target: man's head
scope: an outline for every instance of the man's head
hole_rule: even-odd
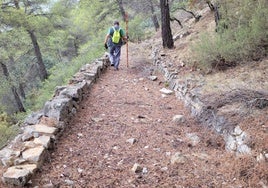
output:
[[[119,21],[114,21],[114,25],[118,25],[119,27]]]

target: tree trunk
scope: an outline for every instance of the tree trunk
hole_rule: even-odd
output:
[[[12,85],[11,88],[11,90],[13,94],[15,101],[17,105],[18,111],[21,112],[26,112],[26,111],[20,98],[17,91],[16,87]]]
[[[9,79],[9,73],[7,67],[4,63],[0,62],[2,69],[3,73],[7,80]]]
[[[224,32],[224,30],[228,29],[228,25],[225,24],[227,23],[221,23],[220,25],[220,21],[222,18],[219,10],[219,6],[220,6],[217,2],[214,6],[214,15],[216,26],[216,32]]]
[[[123,5],[123,1],[121,0],[117,0],[117,3],[119,7],[119,9],[124,21],[126,21],[126,15],[125,17],[126,13]]]
[[[167,0],[160,0],[161,16],[162,27],[161,25],[162,33],[162,37],[163,47],[166,48],[172,49],[174,47],[174,43],[170,26],[170,18],[169,5],[169,1]]]
[[[151,19],[154,25],[156,31],[158,31],[159,27],[160,28],[158,20],[156,15],[154,13],[151,17]]]
[[[19,83],[19,90],[20,96],[24,99],[26,99],[26,95],[24,89],[24,84],[23,83]]]
[[[79,54],[79,50],[78,37],[75,37],[74,42],[75,56],[77,57]]]
[[[11,91],[14,97],[17,107],[18,111],[21,112],[26,112],[26,111],[20,98],[17,91],[16,87],[11,83],[10,84],[10,79],[9,74],[7,67],[4,63],[0,62],[2,63],[0,63],[3,71],[3,73],[6,78],[7,79],[11,86]]]
[[[214,11],[215,9],[214,15],[216,26],[216,33],[218,30],[219,22],[220,18],[220,14],[218,9],[218,5],[216,5]]]
[[[19,0],[14,0],[15,7],[18,9],[20,8],[19,5]]]
[[[26,97],[24,90],[24,83],[23,85],[22,80],[17,81],[19,82],[19,86],[18,91],[19,89],[19,94],[24,100]],[[9,56],[10,63],[11,65],[11,69],[14,69],[15,67],[15,61],[13,56]]]
[[[29,33],[34,49],[37,60],[37,62],[39,66],[39,74],[40,78],[42,81],[48,78],[48,74],[43,61],[42,56],[37,39],[33,31],[29,30],[26,31]],[[16,9],[20,9],[19,2],[19,0],[14,0],[14,2]]]
[[[48,78],[48,74],[42,58],[42,56],[37,39],[33,31],[29,30],[26,31],[29,33],[30,37],[31,38],[35,53],[37,60],[37,62],[39,66],[39,74],[40,78],[42,81]]]
[[[206,0],[206,2],[208,5],[211,11],[214,11],[215,9],[214,5],[212,4],[210,0]]]
[[[155,13],[155,12],[152,0],[150,0],[149,3],[150,3],[151,13],[152,14],[151,19],[154,25],[156,31],[158,31],[159,27],[160,27],[159,24],[157,17]]]

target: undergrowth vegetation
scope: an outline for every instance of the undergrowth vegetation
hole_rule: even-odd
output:
[[[11,138],[17,134],[18,130],[14,124],[14,122],[18,124],[23,121],[28,114],[34,111],[38,111],[38,110],[42,109],[46,101],[50,100],[53,96],[56,86],[60,86],[68,84],[70,79],[81,67],[83,65],[91,62],[98,57],[101,57],[104,51],[101,44],[96,45],[97,41],[91,41],[85,44],[80,48],[79,55],[75,58],[70,61],[65,61],[57,64],[50,68],[49,72],[50,74],[49,78],[42,82],[38,88],[32,89],[25,101],[25,106],[28,112],[24,113],[16,113],[11,116],[6,113],[0,114],[0,148],[4,146]],[[100,38],[94,40],[100,40]],[[3,110],[0,109],[0,111],[5,111]]]
[[[93,46],[89,44],[83,46],[81,49],[80,55],[69,62],[65,62],[54,66],[50,69],[51,74],[48,79],[43,82],[42,87],[37,90],[32,90],[31,94],[30,92],[30,97],[28,97],[26,102],[26,106],[29,111],[36,111],[42,109],[43,106],[45,102],[52,98],[53,95],[55,90],[56,86],[66,85],[72,76],[80,69],[82,65],[89,63],[95,58],[100,57],[103,52],[103,50],[101,50],[101,46]]]
[[[263,0],[252,1],[248,0],[242,1],[234,1],[224,0],[219,8],[220,17],[221,17],[217,26],[217,32],[211,33],[204,33],[201,38],[200,41],[193,46],[193,50],[196,54],[196,58],[200,62],[198,66],[203,69],[209,69],[213,68],[221,70],[225,69],[227,67],[235,65],[247,61],[254,61],[259,60],[266,56],[267,56],[268,38],[268,10],[267,1]]]
[[[137,15],[131,21],[129,25],[129,40],[133,42],[139,42],[150,37],[153,33],[154,31],[150,21],[148,17],[148,19],[145,19],[141,16],[143,15]]]
[[[10,120],[8,115],[6,113],[2,113],[1,115],[0,113],[0,150],[5,144],[5,143],[12,138],[17,134],[18,130],[14,124],[13,126],[11,121],[12,120]]]

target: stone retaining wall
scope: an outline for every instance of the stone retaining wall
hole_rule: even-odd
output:
[[[49,150],[53,148],[55,143],[59,137],[68,126],[71,119],[76,113],[80,102],[84,99],[85,94],[89,92],[92,85],[104,70],[108,67],[109,63],[107,54],[100,59],[95,60],[93,63],[84,65],[79,71],[78,73],[73,76],[68,85],[64,86],[60,86],[56,88],[55,93],[52,99],[46,102],[42,110],[31,114],[25,119],[25,123],[21,128],[21,133],[7,146],[0,151],[0,164],[4,165],[7,169],[2,178],[5,183],[18,186],[24,186],[42,165],[49,154]]]
[[[157,70],[161,72],[168,83],[170,88],[175,92],[177,97],[184,102],[186,107],[190,109],[192,115],[196,117],[203,125],[213,129],[224,137],[226,144],[226,150],[234,152],[238,154],[250,154],[251,150],[247,144],[249,141],[249,134],[244,131],[238,126],[228,121],[228,119],[222,115],[218,115],[216,109],[214,109],[201,100],[201,96],[193,86],[198,85],[196,80],[189,80],[178,76],[178,71],[168,64],[172,64],[172,62],[167,62],[165,58],[165,54],[161,52],[160,48],[156,48],[152,50],[152,55],[153,63]]]

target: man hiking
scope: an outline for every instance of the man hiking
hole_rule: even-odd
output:
[[[109,48],[109,59],[112,67],[113,65],[114,67],[115,70],[119,70],[120,57],[121,53],[121,47],[126,41],[127,43],[127,38],[123,29],[119,26],[119,22],[118,21],[114,21],[114,23],[113,27],[109,28],[108,32],[105,38],[104,44],[106,49]]]

